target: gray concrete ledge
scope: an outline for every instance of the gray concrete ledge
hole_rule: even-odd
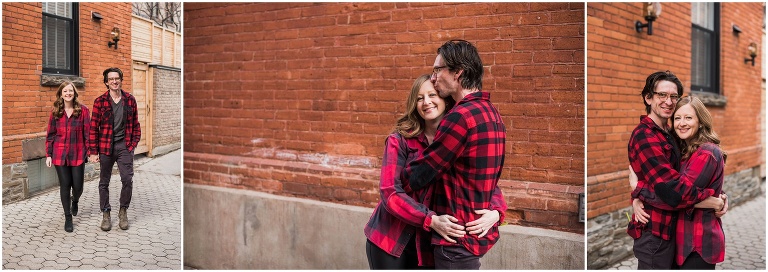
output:
[[[260,192],[184,183],[184,265],[199,269],[368,269],[365,251],[365,237],[363,229],[374,209],[269,194]],[[500,240],[482,259],[482,269],[541,269],[562,270],[567,269],[584,270],[584,235],[520,226],[502,226]]]

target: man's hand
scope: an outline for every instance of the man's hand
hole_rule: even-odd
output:
[[[713,197],[711,196],[706,199],[702,201],[695,204],[693,208],[715,209],[716,212],[719,211],[723,210],[725,205],[725,201],[720,197]]]
[[[52,164],[52,158],[50,157],[46,157],[46,166],[50,168]]]
[[[638,181],[638,177],[637,176],[633,170],[632,166],[630,164],[629,169],[629,184],[632,190],[634,191],[636,189]]]
[[[644,211],[644,206],[641,200],[639,199],[633,199],[632,204],[636,221],[645,224],[647,223],[649,218],[651,216]]]
[[[474,213],[483,215],[479,219],[472,221],[466,224],[466,230],[471,234],[477,234],[479,238],[485,236],[489,229],[492,228],[495,223],[499,221],[500,216],[498,210],[489,210],[483,209],[481,210],[475,210]]]
[[[459,238],[464,236],[466,233],[463,226],[454,223],[459,221],[455,217],[448,215],[433,215],[430,227],[443,237],[447,241],[452,243],[456,243],[458,242],[450,237],[455,237]]]
[[[92,162],[99,162],[99,156],[97,155],[89,155],[89,161]]]
[[[724,201],[724,204],[722,210],[718,211],[715,212],[715,216],[719,218],[725,215],[727,211],[728,207],[727,195],[725,194],[720,194],[720,198]]]

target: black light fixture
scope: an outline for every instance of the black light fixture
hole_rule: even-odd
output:
[[[749,44],[748,49],[748,53],[750,57],[744,59],[744,63],[746,64],[750,62],[751,62],[752,66],[755,66],[755,59],[757,55],[757,47],[756,43],[753,42]]]
[[[643,24],[640,20],[636,21],[635,27],[637,32],[640,33],[642,32],[643,28],[647,27],[647,34],[652,36],[652,23],[658,18],[661,13],[661,4],[658,2],[643,2],[643,16],[648,23]]]
[[[118,47],[118,42],[120,39],[120,29],[116,27],[114,27],[111,32],[113,42],[108,42],[108,46],[111,48],[114,44],[116,50]]]
[[[92,19],[96,21],[100,21],[99,22],[103,19],[103,17],[100,13],[96,12],[93,12],[92,10]]]

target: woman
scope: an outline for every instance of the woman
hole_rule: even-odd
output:
[[[90,118],[89,109],[78,101],[78,91],[71,82],[65,81],[59,86],[48,124],[46,142],[46,166],[55,165],[60,187],[60,195],[65,216],[64,231],[73,232],[72,216],[76,216],[78,212],[78,202],[83,190],[84,168],[87,154],[86,150],[90,125]],[[70,189],[73,195],[70,199]]]
[[[710,113],[699,99],[695,97],[688,96],[680,99],[672,116],[672,126],[675,131],[675,135],[682,152],[682,159],[680,168],[681,179],[688,179],[693,181],[693,185],[703,189],[713,189],[715,197],[721,196],[725,199],[722,189],[726,155],[719,147],[720,140],[712,128],[712,118]],[[719,217],[723,215],[724,211],[717,212],[700,202],[692,208],[680,210],[676,223],[675,248],[675,261],[680,269],[715,269],[716,263],[723,262],[725,250],[724,234],[721,221]],[[642,210],[636,210],[637,221],[647,222],[647,213],[644,217]],[[637,178],[631,170],[630,183],[635,182]]]
[[[483,214],[480,219],[467,223],[467,228],[441,219],[451,219],[450,215],[437,216],[429,207],[434,186],[429,186],[421,190],[406,192],[399,178],[400,172],[410,161],[415,159],[433,140],[439,124],[445,114],[455,103],[452,98],[441,99],[430,80],[430,75],[426,74],[416,79],[406,102],[406,110],[396,123],[394,130],[388,137],[386,141],[380,180],[380,200],[365,228],[365,234],[367,238],[366,251],[370,269],[421,269],[434,266],[434,257],[430,241],[432,235],[430,229],[438,230],[453,229],[449,234],[454,237],[461,237],[465,234],[484,235],[487,230],[498,223],[507,207],[498,188],[494,191],[493,210],[479,210],[477,214]]]

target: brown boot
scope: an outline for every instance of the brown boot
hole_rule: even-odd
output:
[[[111,230],[112,224],[111,226],[111,222],[110,211],[105,211],[107,212],[103,212],[103,219],[101,224],[101,228],[103,231],[107,231]]]
[[[127,230],[128,228],[127,209],[128,208],[122,207],[121,207],[119,211],[118,218],[119,216],[119,227],[123,230]]]

